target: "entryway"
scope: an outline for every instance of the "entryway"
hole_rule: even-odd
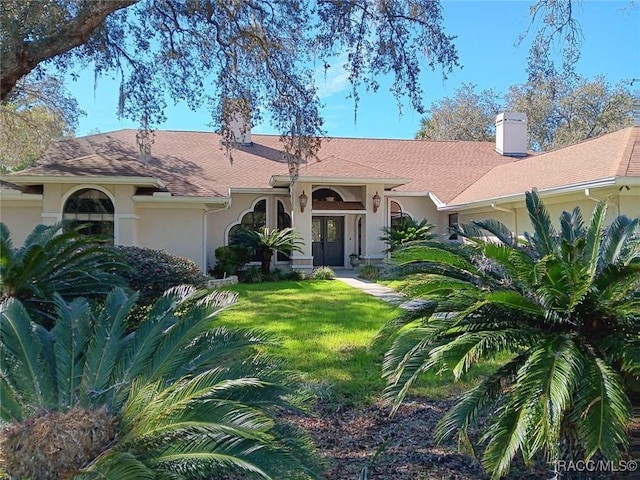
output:
[[[312,244],[313,266],[344,266],[344,217],[330,216],[314,216],[312,219]]]

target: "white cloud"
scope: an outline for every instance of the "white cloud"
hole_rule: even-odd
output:
[[[350,86],[348,79],[349,74],[343,67],[346,59],[342,57],[338,57],[326,71],[322,66],[315,69],[315,82],[318,89],[318,95],[320,99],[325,99],[339,93],[346,91]]]

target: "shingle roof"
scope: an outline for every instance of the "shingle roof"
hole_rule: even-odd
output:
[[[451,201],[449,205],[455,205],[503,197],[524,192],[535,188],[542,190],[592,182],[622,176],[640,176],[640,126],[628,128],[530,158],[520,160],[514,163],[497,166],[484,175]]]
[[[219,135],[205,132],[155,131],[150,158],[147,165],[140,163],[135,130],[121,130],[58,142],[50,148],[34,167],[19,173],[23,175],[53,175],[101,176],[107,174],[118,176],[142,176],[157,177],[164,181],[171,194],[185,196],[223,196],[230,187],[261,188],[268,187],[272,175],[288,175],[287,165],[283,158],[278,136],[253,135],[253,145],[239,147],[232,152],[233,163],[227,156]],[[501,156],[494,151],[494,143],[333,138],[323,141],[318,160],[300,168],[300,176],[356,176],[374,178],[411,178],[411,182],[397,188],[398,191],[432,191],[445,203],[497,164],[512,163],[513,159]]]
[[[619,175],[640,176],[640,149],[638,142],[640,127],[631,127],[614,133],[541,155],[516,160],[496,154],[493,142],[434,141],[337,138],[324,140],[317,159],[300,168],[300,176],[393,178],[413,180],[394,189],[399,192],[433,192],[443,203],[458,204],[523,192],[534,187],[541,189]],[[155,131],[151,149],[151,157],[146,165],[140,162],[135,130],[121,130],[113,132],[66,140],[55,143],[32,168],[22,171],[19,175],[76,176],[146,176],[162,180],[174,196],[225,196],[230,187],[267,188],[272,175],[288,175],[278,136],[252,135],[253,145],[235,148],[232,163],[227,156],[218,134],[205,132]]]

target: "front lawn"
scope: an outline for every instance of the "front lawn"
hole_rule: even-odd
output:
[[[382,355],[382,349],[373,350],[368,348],[381,325],[399,312],[397,308],[337,281],[296,281],[237,285],[229,288],[239,294],[238,304],[225,312],[219,317],[224,324],[231,326],[261,329],[274,334],[281,340],[281,345],[269,352],[284,359],[289,368],[303,372],[305,378],[320,397],[341,402],[357,403],[379,394],[385,385],[380,376]]]
[[[306,380],[320,398],[344,404],[367,403],[382,393],[385,384],[381,376],[381,365],[385,347],[370,348],[372,340],[382,325],[388,320],[399,314],[401,310],[387,303],[348,286],[339,281],[323,281],[281,282],[237,285],[228,288],[239,293],[238,304],[220,315],[220,321],[229,326],[262,329],[279,337],[281,344],[269,352],[283,359],[288,367],[303,372]],[[453,383],[451,375],[436,376],[432,374],[425,375],[413,391],[414,394],[428,398],[447,398],[470,387],[478,376],[487,373],[490,368],[484,367],[475,371],[463,382]]]

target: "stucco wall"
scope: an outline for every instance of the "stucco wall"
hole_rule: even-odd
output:
[[[585,222],[589,221],[599,199],[608,199],[606,223],[610,223],[619,213],[633,217],[640,217],[640,196],[633,190],[623,190],[619,192],[617,188],[590,189],[588,197],[583,190],[559,195],[540,195],[555,226],[559,228],[559,217],[563,211],[571,211],[577,206],[581,209]],[[499,220],[520,236],[527,232],[532,232],[532,228],[525,205],[525,198],[524,193],[519,201],[497,203],[497,208],[511,210],[511,213],[495,209],[490,206],[461,211],[459,215],[459,223],[467,223],[473,220],[481,220],[489,218]]]
[[[9,229],[14,247],[20,247],[28,235],[36,225],[43,223],[42,218],[42,208],[40,202],[10,201],[4,200],[0,208],[0,219]]]
[[[184,208],[177,208],[169,204],[154,204],[152,205],[139,205],[137,212],[139,216],[138,225],[138,237],[140,246],[161,250],[177,255],[187,257],[195,261],[202,270],[206,271],[207,266],[204,258],[203,211],[202,206],[188,206]]]

